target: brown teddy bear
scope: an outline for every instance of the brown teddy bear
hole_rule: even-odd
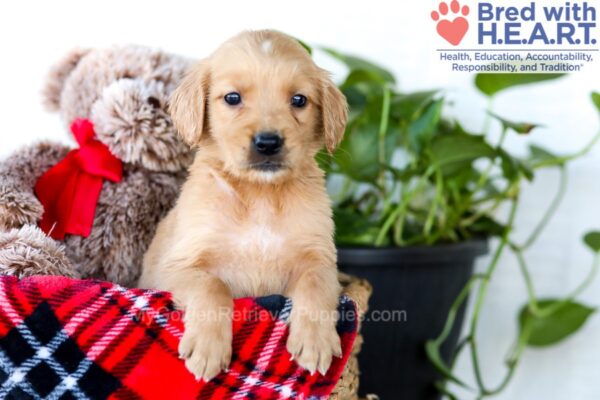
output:
[[[74,149],[57,143],[41,142],[20,150],[0,163],[0,273],[21,276],[39,274],[55,274],[73,277],[105,279],[126,286],[134,286],[140,273],[142,258],[158,223],[175,202],[188,165],[192,160],[191,150],[178,138],[167,110],[167,100],[189,67],[189,60],[136,45],[117,48],[73,51],[51,70],[44,91],[45,104],[50,110],[59,112],[80,146]]]

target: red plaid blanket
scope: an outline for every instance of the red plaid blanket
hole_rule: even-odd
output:
[[[125,288],[106,282],[73,280],[68,278],[43,276],[18,280],[12,277],[0,277],[0,398],[21,399],[267,399],[326,399],[340,376],[348,358],[356,333],[355,305],[345,297],[340,300],[338,331],[342,339],[343,358],[335,358],[326,376],[312,375],[292,361],[285,347],[288,332],[286,322],[291,306],[291,301],[279,295],[235,300],[235,312],[244,317],[233,323],[233,358],[229,369],[207,383],[196,381],[178,357],[177,349],[183,328],[180,312],[174,310],[169,293]]]

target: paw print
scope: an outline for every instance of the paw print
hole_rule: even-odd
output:
[[[446,2],[440,2],[438,9],[440,11],[432,11],[431,16],[432,20],[437,21],[437,32],[450,43],[455,46],[460,43],[468,30],[469,26],[467,19],[465,17],[469,15],[470,10],[467,5],[461,6],[457,0],[452,0],[449,7]],[[455,17],[452,21],[449,10]]]

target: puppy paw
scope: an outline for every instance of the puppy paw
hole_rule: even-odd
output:
[[[179,345],[179,352],[180,358],[184,359],[186,367],[195,377],[198,380],[202,379],[207,382],[216,376],[222,371],[227,369],[231,360],[232,332],[230,323],[207,323],[193,324],[186,322],[184,334]]]
[[[287,342],[287,350],[291,354],[293,359],[302,367],[309,370],[312,375],[317,371],[325,375],[331,364],[332,357],[342,357],[342,352],[340,338],[333,324],[314,321],[309,322],[298,320],[291,320],[290,333]]]

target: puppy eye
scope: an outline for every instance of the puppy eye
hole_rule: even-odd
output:
[[[294,107],[301,108],[305,106],[307,102],[307,98],[303,95],[299,94],[295,94],[297,95],[292,96],[291,101],[291,105]]]
[[[235,92],[233,92],[226,94],[224,97],[225,102],[230,105],[238,105],[241,101],[241,96],[239,93]]]

